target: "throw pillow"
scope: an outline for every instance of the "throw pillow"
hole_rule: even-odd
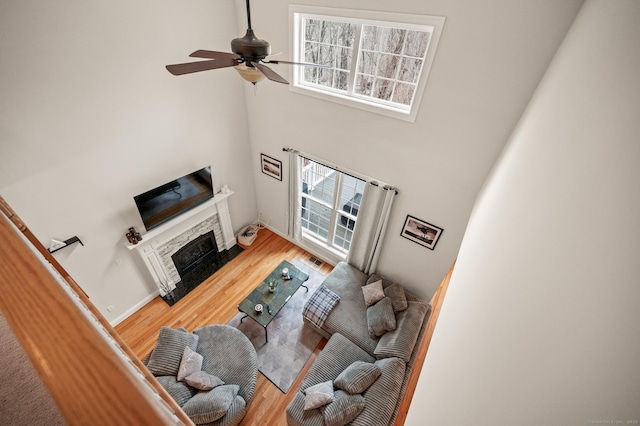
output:
[[[184,381],[189,385],[197,389],[202,390],[210,390],[216,387],[224,384],[224,382],[218,377],[210,374],[203,371],[198,371],[185,377]]]
[[[321,409],[325,426],[344,426],[356,418],[365,408],[365,398],[361,395],[351,395],[341,390],[335,392],[334,401]]]
[[[183,354],[179,368],[177,376],[177,381],[183,381],[188,376],[201,370],[203,361],[203,356],[192,350],[190,347],[186,346],[184,349]]]
[[[394,312],[399,312],[404,310],[408,307],[406,296],[404,289],[400,283],[395,283],[383,289],[386,296],[390,298],[392,302]]]
[[[162,386],[176,402],[180,406],[182,406],[194,396],[198,391],[184,383],[176,381],[176,376],[173,375],[169,376],[157,376],[156,378]]]
[[[382,281],[382,285],[383,289],[393,284],[392,282],[374,273],[368,277],[366,284],[370,284],[377,281]]]
[[[204,424],[213,422],[218,419],[222,418],[227,412],[236,397],[239,390],[239,385],[226,385],[219,386],[209,391],[200,391],[189,400],[182,408],[184,412],[188,415],[195,424]]]
[[[334,392],[333,387],[333,382],[330,380],[309,387],[304,391],[305,395],[304,404],[304,410],[308,410],[318,408],[333,401]]]
[[[362,361],[355,361],[341,373],[337,377],[334,382],[335,387],[351,394],[361,394],[373,384],[381,374],[381,369],[377,365]]]
[[[338,295],[329,289],[323,284],[322,284],[305,304],[303,308],[303,317],[313,323],[318,327],[322,327],[326,319],[340,299]]]
[[[388,332],[381,336],[374,351],[374,355],[379,359],[391,357],[398,357],[408,363],[424,322],[425,317],[432,307],[428,304],[417,302],[408,302],[408,308],[397,314],[397,327],[394,331]]]
[[[177,375],[184,349],[187,346],[195,351],[197,346],[199,336],[182,330],[177,330],[162,326],[160,331],[158,339],[149,359],[147,366],[151,373],[157,376],[164,375]]]
[[[366,307],[370,306],[374,304],[380,300],[385,297],[385,295],[382,286],[382,281],[380,280],[366,285],[362,287],[362,291],[364,296]]]
[[[366,315],[369,335],[372,339],[376,339],[389,331],[392,331],[396,329],[396,318],[393,309],[392,303],[390,297],[385,297],[374,305],[367,308]]]

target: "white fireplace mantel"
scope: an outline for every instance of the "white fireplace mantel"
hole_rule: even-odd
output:
[[[188,211],[160,226],[142,235],[142,240],[138,244],[126,246],[130,250],[134,250],[139,253],[156,284],[162,296],[174,289],[176,283],[180,280],[169,257],[183,245],[199,236],[202,229],[213,231],[219,251],[231,249],[236,243],[231,222],[227,199],[233,192],[229,191],[225,193],[216,193],[214,198]]]

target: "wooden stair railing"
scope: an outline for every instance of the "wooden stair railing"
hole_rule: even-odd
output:
[[[64,269],[39,242],[1,196],[0,199],[0,277],[0,307],[6,319],[57,405],[66,422],[70,425],[105,424],[132,425],[194,425],[191,421],[120,337]]]

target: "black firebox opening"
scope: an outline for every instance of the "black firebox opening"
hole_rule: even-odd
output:
[[[218,249],[213,232],[211,231],[200,236],[183,247],[171,256],[181,281],[176,284],[175,289],[167,295],[161,297],[170,305],[172,305],[188,294],[211,276],[228,262],[237,256],[243,249],[237,245],[228,250],[217,251]]]

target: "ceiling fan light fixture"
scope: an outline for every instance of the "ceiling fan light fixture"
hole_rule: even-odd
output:
[[[257,83],[265,79],[265,75],[260,71],[254,67],[248,67],[244,62],[234,67],[241,77],[255,85]]]

